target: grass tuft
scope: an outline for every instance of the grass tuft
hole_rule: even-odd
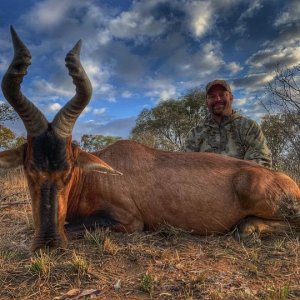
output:
[[[141,291],[145,292],[150,294],[153,290],[154,288],[154,279],[152,275],[147,272],[144,274],[143,274],[140,280],[140,287]]]
[[[267,292],[268,296],[267,295],[267,300],[284,300],[288,298],[290,291],[290,284],[285,284],[287,285],[279,286],[280,287],[273,286],[269,288],[268,288]]]
[[[90,264],[86,259],[79,255],[78,256],[74,250],[72,257],[72,258],[70,262],[71,267],[73,271],[79,274],[84,274],[88,273],[90,265]]]
[[[103,249],[104,253],[113,255],[113,256],[117,254],[120,249],[120,246],[115,243],[114,241],[107,237],[104,240],[103,245]]]
[[[31,273],[35,275],[49,275],[50,271],[51,263],[51,259],[48,253],[44,252],[45,251],[40,250],[35,256],[31,258],[31,263],[29,267],[30,274]]]
[[[90,245],[94,245],[98,247],[102,252],[103,248],[103,244],[105,239],[105,232],[102,230],[98,229],[94,231],[92,231],[86,230],[84,237],[84,240]]]

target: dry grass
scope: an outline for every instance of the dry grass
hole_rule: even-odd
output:
[[[261,241],[255,238],[246,244],[236,242],[231,236],[199,237],[164,225],[158,233],[124,234],[99,229],[93,232],[86,232],[84,237],[69,236],[68,250],[59,250],[51,252],[41,251],[33,255],[29,249],[33,234],[33,228],[29,197],[21,169],[11,173],[1,175],[0,186],[1,190],[0,205],[0,299],[190,299],[300,299],[299,238],[290,233],[286,235],[270,237]]]

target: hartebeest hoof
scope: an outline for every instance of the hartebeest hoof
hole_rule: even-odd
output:
[[[65,237],[62,238],[58,236],[54,236],[54,237],[44,239],[42,238],[34,238],[34,240],[31,246],[31,251],[34,252],[35,252],[41,249],[49,249],[66,248],[67,244],[67,238]]]
[[[243,241],[248,240],[252,237],[263,236],[261,235],[272,233],[280,233],[297,230],[297,226],[290,223],[286,220],[282,221],[278,220],[268,220],[256,217],[248,217],[240,221],[240,223],[236,226],[236,230],[234,232],[234,238],[239,241]]]

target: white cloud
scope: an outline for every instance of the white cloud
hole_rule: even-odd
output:
[[[273,80],[274,76],[275,76],[275,72],[270,72],[272,73],[255,73],[249,74],[241,78],[233,80],[233,84],[234,88],[239,89],[244,89],[245,93],[259,92],[263,90],[266,84],[272,80]]]
[[[223,7],[222,5],[209,1],[187,0],[183,4],[181,0],[153,0],[151,1],[143,2],[135,1],[130,8],[130,10],[122,12],[121,14],[115,17],[110,21],[108,26],[110,34],[118,38],[133,39],[137,42],[143,42],[143,38],[150,38],[157,37],[168,32],[179,25],[178,29],[182,31],[186,30],[199,39],[212,29],[217,16],[216,10]],[[181,14],[180,19],[173,17]],[[226,1],[230,4],[235,1]],[[179,19],[181,23],[177,23]]]
[[[239,20],[244,20],[253,17],[255,14],[257,12],[263,7],[262,2],[264,1],[258,0],[253,0],[249,2],[249,7],[240,15]]]
[[[118,16],[110,21],[109,26],[109,30],[112,35],[118,38],[135,39],[145,37],[152,37],[160,35],[165,29],[166,24],[165,24],[164,20],[156,20],[152,15],[142,14],[139,10],[139,4],[136,8],[135,6],[132,11],[127,11],[123,12]]]
[[[210,2],[208,1],[191,1],[184,6],[188,15],[187,20],[189,20],[189,25],[194,35],[199,38],[200,37],[204,35],[211,27],[214,21],[215,17],[213,7],[212,7]]]
[[[234,32],[239,34],[243,34],[245,33],[247,29],[247,25],[246,20],[253,17],[255,14],[257,12],[263,7],[262,2],[264,1],[258,0],[252,0],[254,1],[249,1],[249,6],[240,16],[236,23],[237,23],[237,25],[234,29]]]
[[[101,46],[106,45],[112,40],[112,36],[110,32],[109,31],[109,30],[104,29],[106,30],[101,30],[97,33],[96,38],[97,41]]]
[[[274,22],[274,26],[276,27],[280,27],[288,25],[299,21],[300,9],[300,3],[298,0],[296,1],[289,1],[288,5],[285,6],[281,13]]]
[[[170,88],[160,91],[160,93],[159,97],[161,101],[164,101],[173,98],[171,97],[175,97],[177,94],[176,87],[170,87]]]
[[[104,6],[92,0],[85,1],[79,0],[45,0],[36,2],[21,18],[23,24],[31,30],[43,34],[43,40],[47,40],[49,43],[48,48],[53,49],[57,45],[64,46],[74,40],[81,38],[85,39],[85,45],[88,45],[89,52],[99,48],[99,45],[107,45],[111,39],[111,35],[107,29],[107,25],[111,19],[113,9],[108,6]],[[39,49],[44,43],[42,40],[42,45],[39,45]]]
[[[38,78],[33,80],[32,85],[32,89],[34,93],[36,96],[40,95],[50,97],[58,97],[56,96],[70,97],[74,95],[74,91],[67,86],[67,87],[62,86],[58,87],[52,85],[54,84],[44,79]]]
[[[80,115],[81,116],[88,114],[90,112],[91,112],[92,109],[91,106],[86,106]]]
[[[101,58],[106,61],[105,65],[111,69],[106,68],[113,77],[113,79],[117,79],[120,80],[126,84],[133,85],[139,85],[144,81],[142,81],[145,74],[149,67],[147,64],[148,57],[145,55],[136,54],[133,47],[131,47],[120,41],[114,42],[110,45],[109,51],[104,58]],[[96,56],[93,60],[97,60]]]
[[[109,101],[107,102],[113,103],[117,102],[116,97],[111,95],[112,96],[108,96],[104,97],[104,100]]]
[[[148,85],[148,87],[150,91],[146,93],[146,96],[151,97],[151,100],[155,102],[164,101],[172,98],[176,98],[178,95],[176,87],[172,84],[166,79],[164,79],[160,78],[160,79],[149,80]]]
[[[52,103],[54,104],[50,104],[48,107],[48,111],[52,112],[56,112],[60,110],[62,106],[63,105],[61,105],[58,103]]]
[[[240,22],[234,29],[234,32],[241,35],[245,33],[247,29],[246,24],[244,22]]]
[[[93,114],[96,115],[102,115],[106,112],[107,108],[103,108],[105,107],[101,108],[97,108],[93,109]]]
[[[39,30],[46,30],[50,28],[59,28],[67,16],[67,12],[81,3],[77,0],[45,0],[47,1],[42,1],[35,4],[30,12],[25,16],[25,21],[26,19],[28,25]]]
[[[80,2],[80,5],[76,4],[77,9],[79,6],[79,9],[81,4],[82,6],[82,15],[84,15],[84,24],[88,24],[93,25],[99,27],[103,26],[103,24],[107,24],[113,13],[109,10],[108,6],[102,6],[98,4],[94,1],[88,1],[76,0]],[[76,1],[70,0],[74,3]]]
[[[201,56],[203,60],[201,63],[202,67],[205,67],[203,72],[209,72],[210,68],[213,72],[222,66],[224,62],[222,58],[221,50],[221,45],[219,42],[215,41],[210,41],[209,43],[205,44],[202,50],[202,54],[201,52],[198,53],[196,58],[197,58],[200,63]],[[202,71],[201,67],[199,70]]]
[[[235,74],[244,69],[242,68],[244,67],[240,66],[240,64],[235,62],[231,62],[227,64],[226,63],[225,68],[231,72],[231,74]]]
[[[7,60],[4,56],[0,56],[0,72],[5,72],[7,69],[9,64]]]
[[[187,52],[187,55],[191,58],[187,58],[187,60],[190,60],[192,68],[191,77],[197,80],[197,81],[204,79],[207,80],[207,77],[217,72],[224,64],[221,51],[221,44],[216,41],[210,41],[204,45],[200,51],[191,56]],[[198,82],[197,85],[200,83]]]
[[[93,87],[93,93],[96,94],[104,95],[108,97],[108,99],[114,98],[113,86],[107,82],[110,78],[111,74],[108,68],[105,68],[95,62],[95,60],[89,60],[91,59],[87,60],[84,60],[82,63],[87,74],[90,80]]]
[[[284,12],[275,20],[274,25],[275,26],[277,27],[283,25],[288,24],[291,19],[291,17],[290,12],[286,11],[287,12]]]
[[[217,73],[224,64],[223,57],[222,59],[221,44],[217,41],[209,41],[202,46],[197,52],[191,53],[188,49],[183,47],[176,50],[172,54],[158,72],[165,74],[165,78],[170,78],[170,74],[176,74],[178,78],[182,79],[183,85],[182,87],[191,88],[199,85],[202,80],[208,81],[211,76]]]
[[[263,69],[271,71],[275,69],[277,65],[287,67],[291,67],[295,65],[299,64],[300,58],[300,47],[278,47],[276,48],[269,48],[261,50],[251,56],[246,62],[252,67],[259,69]]]
[[[246,104],[247,100],[246,98],[241,98],[237,99],[234,99],[234,104],[237,106],[242,106]]]
[[[125,91],[122,93],[122,97],[124,98],[128,98],[132,97],[132,93],[129,91]]]

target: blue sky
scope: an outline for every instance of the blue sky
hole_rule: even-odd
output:
[[[32,56],[32,64],[22,86],[23,93],[41,109],[50,121],[56,113],[74,94],[74,87],[64,65],[65,55],[80,38],[83,42],[81,60],[93,84],[93,96],[89,105],[77,121],[73,134],[78,139],[84,133],[122,136],[127,137],[134,124],[137,116],[143,108],[150,108],[167,99],[176,98],[195,87],[204,87],[211,79],[222,78],[228,80],[233,88],[235,109],[243,109],[245,114],[257,120],[265,113],[256,97],[263,97],[264,87],[273,77],[276,66],[291,67],[300,63],[300,1],[260,0],[213,0],[209,1],[191,0],[143,0],[139,1],[119,0],[96,1],[90,0],[47,0],[43,1],[29,0],[11,0],[0,2],[0,77],[5,72],[12,58],[12,49],[9,30],[9,25],[13,25],[31,52]],[[25,129],[20,122],[8,125],[19,134],[25,133]],[[1,92],[0,100],[4,99]]]

